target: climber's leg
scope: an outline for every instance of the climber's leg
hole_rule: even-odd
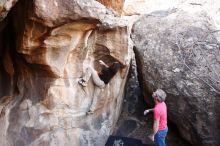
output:
[[[92,103],[90,107],[90,109],[87,113],[91,114],[92,113],[95,111],[98,100],[98,98],[100,95],[100,93],[102,89],[96,86],[95,87],[93,97],[93,99]]]
[[[92,77],[94,84],[100,88],[104,88],[105,84],[104,81],[102,81],[99,77],[97,73],[97,71],[92,68],[91,69],[92,73]]]

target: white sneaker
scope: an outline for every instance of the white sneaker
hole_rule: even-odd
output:
[[[79,84],[85,87],[87,86],[87,85],[86,81],[82,78],[78,81]]]

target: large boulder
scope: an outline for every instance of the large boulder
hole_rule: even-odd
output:
[[[156,11],[148,15],[145,15],[136,22],[133,27],[132,39],[134,42],[136,59],[137,59],[139,78],[145,99],[149,104],[153,105],[153,101],[151,95],[154,90],[158,88],[164,89],[168,94],[167,101],[166,101],[168,108],[168,117],[172,122],[176,124],[182,136],[192,144],[196,146],[207,146],[209,145],[216,146],[220,145],[220,121],[220,81],[220,33],[213,20],[205,11],[199,11],[189,12],[177,9],[171,9],[168,11]]]
[[[12,45],[10,49],[13,55],[6,60],[6,66],[0,66],[6,73],[15,77],[12,83],[16,91],[12,94],[5,93],[0,99],[0,133],[1,145],[8,146],[16,145],[19,146],[37,146],[41,145],[62,146],[103,146],[109,136],[112,132],[120,113],[124,87],[129,66],[119,71],[106,87],[102,90],[98,97],[99,100],[94,114],[87,115],[86,113],[89,109],[93,99],[94,85],[90,79],[87,87],[83,87],[78,84],[78,80],[88,66],[93,66],[99,71],[101,68],[97,60],[101,59],[109,65],[117,59],[124,64],[128,64],[131,56],[131,48],[129,45],[129,37],[126,22],[117,17],[110,9],[98,2],[93,0],[89,1],[85,0],[72,0],[52,1],[38,0],[32,1],[28,0],[18,1],[12,15],[13,19],[12,35],[17,37],[11,42],[16,41],[16,45]]]
[[[115,27],[121,25],[121,20],[116,17],[115,18],[116,12],[111,10],[107,8],[108,7],[120,6],[123,4],[123,0],[119,0],[121,4],[113,5],[117,3],[110,3],[106,0],[100,0],[103,4],[107,4],[107,6],[102,5],[100,2],[93,0],[87,1],[89,0],[77,0],[51,1],[35,0],[34,5],[30,6],[31,10],[29,14],[31,19],[36,21],[42,23],[47,26],[52,27],[60,25],[77,20],[83,19],[92,20],[96,20],[100,21],[103,25],[107,25],[109,27]]]

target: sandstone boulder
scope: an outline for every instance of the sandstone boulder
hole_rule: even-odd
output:
[[[131,57],[131,52],[129,44],[129,37],[126,23],[118,17],[116,17],[112,11],[97,1],[75,0],[50,1],[38,0],[32,1],[28,0],[24,0],[18,2],[11,18],[13,23],[12,30],[12,35],[17,36],[10,41],[17,42],[8,49],[12,51],[6,61],[6,66],[1,65],[0,67],[8,74],[16,78],[12,84],[16,87],[16,92],[13,94],[4,93],[0,101],[0,126],[1,130],[0,134],[1,144],[5,146],[37,146],[41,145],[62,146],[103,146],[111,133],[117,121],[120,112],[124,87],[129,66],[127,66],[119,71],[105,88],[101,92],[98,96],[99,101],[94,114],[87,115],[86,113],[89,109],[93,99],[94,87],[92,80],[89,81],[88,86],[83,87],[77,83],[87,66],[92,66],[99,71],[101,67],[98,61],[102,60],[109,65],[117,59],[124,64],[128,64]],[[1,88],[4,82],[0,80]],[[107,1],[101,1],[105,4]]]
[[[219,122],[220,112],[219,108],[220,104],[220,52],[220,33],[213,20],[208,14],[203,11],[189,12],[177,9],[172,9],[168,11],[156,11],[148,15],[144,15],[134,24],[133,29],[132,40],[134,41],[135,51],[138,66],[139,79],[145,96],[145,100],[152,105],[153,101],[151,95],[154,90],[158,88],[164,89],[168,94],[167,100],[166,102],[168,106],[168,117],[172,122],[176,124],[182,136],[192,144],[198,146],[206,146],[210,145],[214,146],[218,146],[220,143],[219,139],[220,135]]]

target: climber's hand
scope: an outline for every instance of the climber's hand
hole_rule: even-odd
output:
[[[103,64],[105,63],[101,60],[99,60],[100,65],[101,64]]]
[[[109,66],[106,64],[101,60],[99,60],[99,62],[102,66],[103,65],[108,68]]]
[[[105,65],[105,63],[101,60],[99,60],[99,63],[103,65]]]

